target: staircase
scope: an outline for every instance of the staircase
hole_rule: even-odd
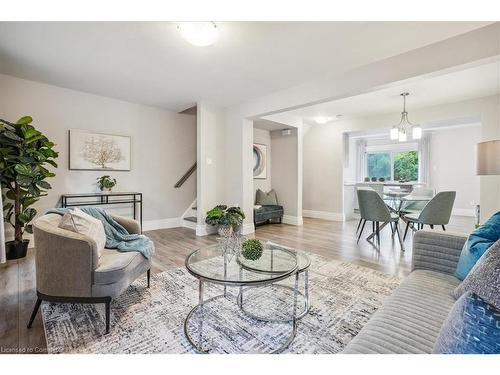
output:
[[[182,216],[182,226],[188,228],[195,230],[196,230],[197,222],[197,200],[194,200],[192,204],[189,207],[184,213]]]
[[[196,207],[197,200],[195,199],[181,217],[182,226],[191,229],[196,230],[197,222],[197,205]],[[180,188],[189,177],[196,171],[197,167],[197,163],[195,162],[179,180],[174,186],[176,188]]]

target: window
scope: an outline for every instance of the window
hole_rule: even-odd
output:
[[[393,170],[394,168],[394,180],[398,181],[402,180],[409,181],[418,181],[418,155],[417,151],[408,151],[406,152],[400,152],[395,154],[394,157]]]
[[[384,178],[385,180],[404,181],[418,181],[418,152],[414,150],[409,151],[387,151],[367,152],[367,177]]]
[[[367,162],[368,170],[367,177],[377,177],[377,179],[381,177],[385,178],[387,180],[391,180],[391,168],[392,170],[391,161],[391,153],[386,153],[381,152],[379,153],[369,153],[367,156]]]

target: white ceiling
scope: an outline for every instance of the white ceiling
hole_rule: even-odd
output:
[[[500,62],[495,62],[447,74],[420,80],[407,84],[392,87],[364,94],[290,111],[287,114],[301,117],[306,123],[315,124],[315,117],[329,117],[334,121],[357,117],[389,113],[401,112],[403,103],[400,94],[405,91],[411,93],[407,98],[407,109],[411,118],[411,110],[414,109],[494,95],[500,93]],[[334,118],[339,114],[343,116],[338,119]]]
[[[0,72],[20,77],[125,100],[180,111],[190,107],[200,100],[208,100],[220,106],[226,106],[299,84],[327,73],[339,74],[350,69],[395,55],[484,26],[486,22],[218,22],[219,40],[210,47],[194,47],[181,38],[173,22],[0,22]]]

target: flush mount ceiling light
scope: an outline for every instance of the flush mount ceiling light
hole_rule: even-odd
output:
[[[318,124],[325,124],[333,119],[331,117],[319,116],[314,119],[314,121]]]
[[[421,139],[422,135],[422,129],[420,125],[411,123],[408,118],[408,113],[406,110],[406,97],[411,94],[405,92],[400,94],[403,98],[403,109],[400,122],[396,125],[394,125],[390,131],[390,140],[398,140],[399,142],[403,142],[407,141],[408,134],[411,130],[412,135],[412,139]]]
[[[187,41],[192,44],[196,46],[208,46],[213,44],[217,40],[218,34],[217,25],[213,22],[179,22],[177,27],[182,37]]]

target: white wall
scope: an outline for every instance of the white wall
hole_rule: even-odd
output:
[[[476,175],[476,144],[481,140],[481,131],[480,126],[469,126],[467,127],[456,127],[444,130],[433,131],[430,140],[430,184],[437,192],[453,190],[457,192],[454,208],[454,214],[470,215],[474,215],[474,209],[472,204],[479,204],[480,196],[480,177]]]
[[[277,192],[279,204],[284,207],[284,213],[283,222],[295,225],[302,225],[302,203],[301,178],[301,164],[300,141],[302,138],[300,133],[301,129],[291,129],[291,135],[283,135],[281,130],[271,131],[272,158],[273,182],[273,188]]]
[[[270,191],[272,188],[272,159],[271,136],[271,132],[268,130],[256,128],[254,126],[253,135],[253,142],[255,143],[262,144],[267,146],[267,157],[266,161],[267,173],[267,177],[264,179],[253,179],[254,185],[254,199],[255,197],[255,192],[259,189],[266,192]]]
[[[203,235],[208,234],[208,228],[204,222],[206,212],[218,204],[230,204],[224,200],[224,175],[225,161],[223,152],[224,148],[224,111],[206,102],[201,101],[197,103],[197,220],[196,235]]]
[[[196,176],[191,176],[181,188],[175,190],[174,185],[178,180],[196,160],[196,118],[192,115],[184,115],[156,108],[131,103],[48,85],[4,75],[0,75],[0,116],[5,119],[15,121],[23,115],[31,115],[34,119],[34,125],[56,143],[56,149],[59,153],[58,162],[59,166],[55,171],[56,177],[50,180],[53,189],[49,191],[49,195],[41,199],[36,207],[41,214],[48,208],[56,206],[62,193],[71,193],[94,192],[96,178],[106,173],[117,179],[116,191],[138,191],[143,193],[145,229],[175,225],[181,215],[194,198],[196,193]],[[68,171],[68,129],[74,128],[131,136],[131,172]],[[129,214],[130,210],[124,208],[121,212]]]
[[[389,125],[399,118],[399,113],[385,115],[365,117],[344,120],[322,125],[313,126],[304,137],[304,157],[303,200],[304,210],[319,211],[326,211],[334,217],[343,218],[343,133],[347,132],[386,128],[389,137]],[[498,138],[500,134],[499,111],[499,96],[493,96],[484,98],[413,110],[411,114],[413,121],[423,123],[475,117],[481,120],[481,140],[486,140]],[[499,176],[485,176],[480,178],[480,200],[482,215],[484,220],[500,209],[500,199]],[[451,152],[458,153],[462,151],[450,143],[448,147]],[[475,140],[471,140],[470,145],[472,149],[475,145]]]

